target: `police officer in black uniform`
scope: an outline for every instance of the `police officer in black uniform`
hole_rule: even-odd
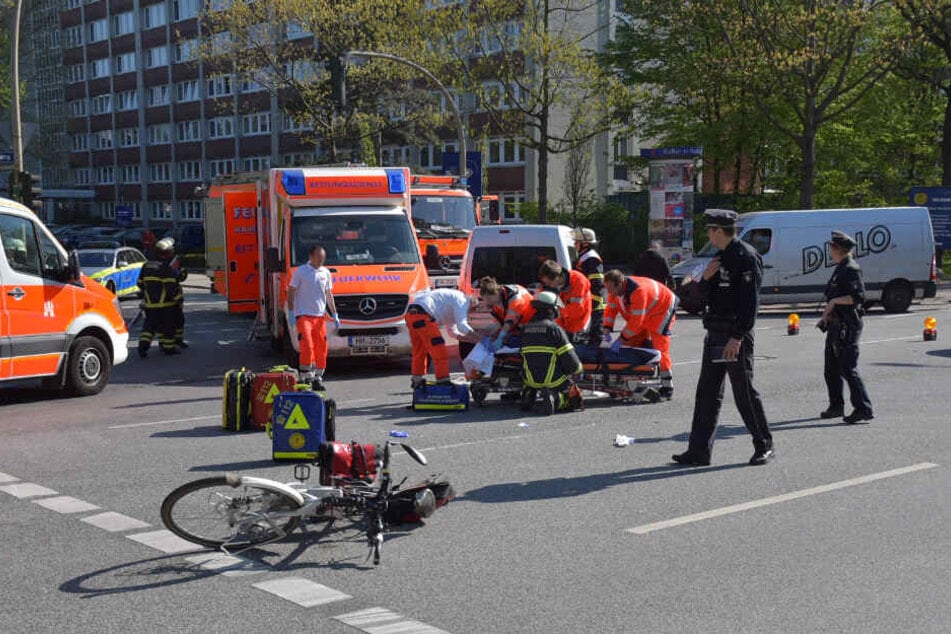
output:
[[[840,231],[834,231],[831,236],[830,253],[833,260],[837,265],[827,285],[825,292],[826,306],[817,327],[826,332],[824,376],[829,396],[829,407],[819,415],[822,419],[842,417],[846,423],[852,424],[873,419],[873,414],[871,402],[857,368],[859,352],[859,341],[863,327],[862,311],[865,290],[860,268],[850,253],[856,244],[851,237]],[[848,385],[853,412],[844,417],[843,378]]]
[[[736,211],[712,209],[705,212],[707,234],[712,244],[721,250],[706,268],[698,285],[706,308],[702,322],[706,331],[701,370],[697,387],[695,406],[687,452],[673,456],[674,462],[685,465],[709,465],[723,394],[725,374],[729,375],[736,405],[753,440],[754,450],[750,465],[766,464],[774,455],[772,438],[759,394],[752,385],[754,340],[753,331],[759,304],[759,294],[763,268],[761,258],[754,248],[735,236]]]

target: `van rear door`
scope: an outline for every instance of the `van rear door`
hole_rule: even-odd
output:
[[[0,380],[2,380],[10,378],[12,365],[12,344],[9,336],[10,328],[8,315],[6,307],[7,289],[4,280],[5,277],[4,272],[6,270],[5,253],[0,252]]]

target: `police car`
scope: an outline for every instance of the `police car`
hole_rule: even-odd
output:
[[[130,247],[119,247],[117,248],[83,248],[78,251],[80,265],[82,273],[97,281],[119,297],[139,294],[138,281],[141,270],[147,259],[144,254],[137,249]]]

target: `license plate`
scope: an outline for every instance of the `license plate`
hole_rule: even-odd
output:
[[[367,335],[363,336],[349,336],[349,346],[355,348],[378,347],[384,347],[389,345],[389,335]]]
[[[458,285],[458,279],[454,277],[433,277],[435,288],[456,288]]]

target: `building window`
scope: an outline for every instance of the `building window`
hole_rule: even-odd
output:
[[[148,87],[147,98],[147,104],[151,107],[167,105],[170,103],[169,98],[169,85],[160,85],[158,86],[152,86]]]
[[[70,116],[75,117],[84,117],[87,113],[87,109],[86,105],[87,103],[85,99],[78,99],[80,100],[69,101],[69,108]]]
[[[261,112],[242,116],[242,132],[245,136],[271,133],[271,118],[269,112]]]
[[[246,93],[259,92],[265,90],[265,87],[255,79],[251,77],[246,77],[241,80],[239,89],[241,93]]]
[[[171,124],[156,124],[148,127],[148,142],[153,145],[167,144],[171,143]]]
[[[488,139],[488,158],[487,165],[517,165],[524,164],[524,156],[522,147],[513,141],[499,138]]]
[[[134,13],[131,11],[127,11],[113,16],[113,30],[115,36],[119,36],[134,33],[135,29]]]
[[[151,220],[172,220],[172,205],[170,201],[151,201],[149,204]]]
[[[312,36],[311,32],[304,29],[300,23],[296,21],[291,21],[286,26],[286,39],[297,39]]]
[[[77,25],[65,28],[65,43],[67,48],[81,46],[83,43],[82,30],[82,26]]]
[[[178,163],[179,171],[179,181],[201,181],[201,161],[183,161]]]
[[[105,94],[103,95],[99,95],[92,98],[91,110],[93,115],[98,115],[110,113],[112,110],[112,94]]]
[[[80,133],[71,135],[71,139],[72,151],[76,152],[80,151],[84,151],[88,150],[88,135],[85,133]]]
[[[292,167],[313,165],[315,161],[315,157],[314,153],[288,153],[283,156],[283,160],[284,166]]]
[[[195,61],[197,57],[198,45],[198,39],[195,38],[179,41],[174,46],[174,63],[181,63],[191,61]]]
[[[138,91],[122,91],[124,92],[117,93],[115,102],[116,106],[115,108],[117,112],[124,111],[134,110],[138,108]]]
[[[139,131],[137,127],[132,127],[118,130],[119,146],[122,147],[133,147],[139,145]]]
[[[520,207],[525,201],[525,192],[522,191],[518,192],[503,192],[499,193],[499,199],[502,205],[503,220],[515,220],[519,218],[519,211]]]
[[[234,136],[234,117],[217,117],[208,120],[208,139],[228,138]]]
[[[82,6],[84,0],[67,0],[67,8],[70,9],[78,8]]]
[[[180,21],[197,17],[198,14],[201,8],[201,0],[173,0],[173,21]]]
[[[96,169],[96,180],[98,184],[102,185],[115,183],[114,172],[114,166],[104,166]]]
[[[109,31],[107,18],[97,20],[87,23],[87,34],[88,32],[87,43],[93,43],[109,39]]]
[[[116,202],[101,202],[100,205],[100,209],[101,217],[105,219],[115,219],[115,210]]]
[[[71,180],[73,186],[86,186],[90,185],[90,172],[89,168],[79,168],[71,170]]]
[[[200,97],[200,88],[198,80],[189,80],[176,83],[176,93],[177,103],[186,102],[198,100]]]
[[[164,45],[163,46],[155,47],[145,50],[145,64],[146,68],[154,68],[168,65],[168,47]]]
[[[114,145],[113,140],[113,130],[109,129],[110,130],[101,130],[93,133],[95,141],[94,144],[94,149],[102,150],[103,149],[112,149]]]
[[[188,200],[184,201],[179,201],[179,218],[182,220],[203,220],[204,216],[203,202],[195,200]]]
[[[196,120],[192,120],[177,123],[177,141],[197,141],[202,139],[200,122]]]
[[[381,152],[382,164],[386,166],[401,165],[409,165],[410,146],[384,146]]]
[[[143,29],[150,29],[163,26],[167,24],[167,14],[165,1],[142,8],[143,22]]]
[[[221,159],[217,160],[213,160],[209,161],[209,165],[210,177],[213,178],[228,174],[233,174],[235,171],[235,166],[236,162],[235,159]]]
[[[313,130],[313,126],[311,122],[299,118],[297,119],[289,115],[284,115],[284,131],[289,132],[304,132]]]
[[[124,165],[120,167],[120,181],[123,183],[139,183],[140,175],[139,165]]]
[[[103,77],[108,77],[110,73],[109,66],[109,62],[108,58],[100,58],[102,59],[92,60],[89,64],[89,75],[90,79],[102,78]]]
[[[225,96],[233,94],[232,80],[231,76],[218,76],[207,81],[207,98]]]
[[[67,72],[67,78],[70,83],[79,82],[85,80],[85,68],[83,64],[75,64],[68,67]]]
[[[114,58],[114,62],[115,74],[121,74],[135,71],[136,67],[136,57],[134,52],[120,54]]]
[[[262,171],[265,170],[270,169],[270,156],[258,156],[256,157],[247,157],[242,160],[243,171],[248,172]]]
[[[150,182],[171,182],[171,164],[166,162],[164,163],[153,163],[149,165],[149,178]]]

